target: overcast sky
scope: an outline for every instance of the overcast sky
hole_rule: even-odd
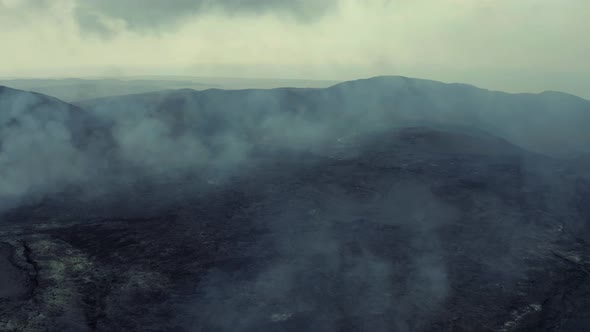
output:
[[[344,80],[379,75],[400,75],[470,83],[493,89],[520,91],[555,89],[590,97],[590,0],[0,0],[0,76],[9,76],[168,75],[227,76],[324,79]]]

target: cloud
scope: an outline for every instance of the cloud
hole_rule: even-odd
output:
[[[52,6],[52,2],[47,0],[0,0],[0,27],[3,29],[14,29],[14,27],[25,22],[30,22],[34,20],[33,16],[42,13],[46,13]]]
[[[214,13],[231,16],[236,15],[259,15],[270,14],[283,16],[301,22],[313,22],[338,6],[338,0],[245,0],[172,0],[168,1],[156,0],[129,0],[125,1],[113,0],[87,0],[76,2],[74,13],[75,18],[83,32],[94,33],[102,36],[106,36],[114,32],[109,22],[122,22],[128,30],[144,33],[154,33],[173,29],[196,16]]]

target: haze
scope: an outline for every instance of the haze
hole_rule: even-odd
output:
[[[164,1],[0,0],[0,38],[3,50],[0,54],[0,78],[31,77],[84,77],[95,76],[122,77],[142,75],[171,75],[345,80],[378,75],[401,75],[453,82],[466,82],[487,88],[513,92],[537,92],[545,90],[559,90],[590,98],[590,44],[583,40],[590,32],[586,15],[590,10],[590,2],[581,0],[495,0],[372,0],[276,1],[264,0],[242,1],[188,1],[184,0]]]
[[[0,331],[180,331],[261,332],[290,331],[330,332],[533,331],[590,331],[590,85],[589,0],[0,0]]]

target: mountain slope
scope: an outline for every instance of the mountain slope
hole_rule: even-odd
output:
[[[74,196],[16,209],[4,216],[0,228],[1,254],[13,293],[2,289],[5,301],[0,301],[1,329],[66,330],[291,331],[436,331],[445,330],[468,331],[570,331],[587,329],[590,290],[587,275],[590,234],[587,222],[590,212],[583,203],[590,195],[590,183],[572,170],[568,163],[522,153],[495,154],[475,153],[495,146],[498,151],[511,151],[501,140],[420,127],[376,135],[354,154],[333,158],[304,153],[292,159],[272,159],[222,183],[204,182],[197,178],[172,180],[105,193],[111,198],[87,200]],[[469,150],[449,150],[458,135],[470,143]]]
[[[497,135],[527,149],[552,155],[566,155],[590,152],[590,132],[585,129],[590,120],[590,101],[566,94],[554,92],[546,92],[539,94],[510,94],[485,90],[462,84],[444,84],[439,82],[401,77],[377,77],[370,79],[342,83],[326,89],[300,89],[248,90],[233,91],[213,90],[200,91],[182,90],[92,100],[78,103],[100,114],[114,116],[140,113],[164,119],[168,122],[183,123],[184,127],[193,126],[201,130],[217,130],[219,126],[238,127],[249,132],[264,131],[269,122],[268,115],[290,133],[292,125],[304,120],[312,124],[301,130],[311,130],[311,134],[328,129],[321,124],[331,124],[329,129],[341,131],[369,131],[384,127],[414,124],[430,124],[472,127]]]
[[[0,201],[0,209],[32,191],[51,191],[64,184],[79,181],[91,175],[100,163],[91,161],[91,157],[102,154],[111,141],[109,132],[99,119],[77,107],[49,96],[4,87],[0,87]]]
[[[548,116],[561,104],[565,105],[555,128],[574,120],[584,123],[586,101],[562,94],[512,95],[485,91],[467,86],[388,77],[341,84],[328,89],[170,91],[89,101],[78,108],[44,96],[6,89],[0,91],[1,138],[0,230],[0,330],[15,331],[446,331],[581,331],[590,327],[590,260],[590,178],[585,157],[562,159],[529,152],[523,143],[538,143],[529,114]],[[555,143],[578,153],[583,145],[568,145],[569,137],[556,137]],[[524,136],[510,136],[513,128],[532,130]],[[514,123],[496,122],[514,112]]]
[[[78,79],[74,78],[54,79],[22,79],[0,80],[0,85],[5,85],[17,89],[32,91],[52,96],[68,102],[111,96],[117,96],[135,93],[142,93],[163,90],[189,88],[200,90],[214,88],[233,89],[256,88],[266,89],[286,86],[293,87],[326,87],[338,82],[328,81],[276,79],[230,78],[206,77],[174,76],[148,76],[146,77],[134,77],[123,79]]]

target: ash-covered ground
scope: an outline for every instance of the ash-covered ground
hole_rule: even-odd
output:
[[[590,181],[568,163],[503,147],[509,153],[476,153],[471,147],[491,152],[495,141],[423,127],[398,130],[375,138],[381,144],[369,144],[349,155],[347,146],[336,146],[331,157],[303,154],[261,161],[256,168],[219,182],[215,179],[189,178],[128,184],[122,192],[90,200],[76,199],[75,191],[5,212],[0,235],[2,260],[0,317],[3,330],[26,331],[541,331],[582,331],[590,325],[590,251],[588,231]],[[464,148],[454,140],[473,142]]]
[[[500,94],[482,103],[491,109],[500,104],[506,115],[512,105],[531,106],[507,125],[487,114],[470,118],[454,112],[455,123],[428,116],[429,106],[442,104],[432,99],[446,89],[475,89],[452,85],[429,90],[397,77],[378,93],[364,94],[365,103],[348,96],[349,90],[302,90],[173,92],[83,103],[80,108],[45,97],[0,88],[0,331],[579,331],[590,329],[590,177],[582,131],[563,136],[573,114],[580,114],[578,130],[586,119],[589,102],[562,95],[521,96]],[[527,133],[529,110],[551,99],[570,120],[554,120],[558,116],[549,105]],[[554,122],[561,130],[549,148],[539,141],[541,126]],[[478,103],[461,99],[459,94],[437,111],[466,110]],[[427,124],[417,126],[399,120],[404,111]],[[562,145],[567,155],[539,153],[558,150]],[[335,107],[322,114],[321,101]],[[426,104],[411,104],[428,96]]]

